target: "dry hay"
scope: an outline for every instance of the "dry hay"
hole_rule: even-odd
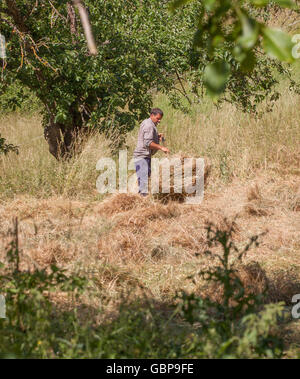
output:
[[[300,280],[299,273],[297,273],[295,269],[291,268],[292,269],[275,271],[272,274],[272,278],[270,278],[270,282],[269,286],[268,297],[271,302],[277,302],[284,301],[288,305],[292,305],[292,299],[294,295],[300,293]]]
[[[35,248],[28,249],[21,249],[19,257],[20,258],[19,267],[20,271],[27,271],[34,272],[35,270],[48,269],[51,265],[60,266],[64,266],[69,263],[74,259],[75,254],[70,251],[67,247],[63,247],[61,243],[55,241],[44,243]],[[7,262],[7,257],[3,255],[3,260]]]
[[[269,281],[266,272],[262,268],[258,262],[253,261],[245,265],[240,266],[238,269],[238,276],[243,284],[246,294],[256,294],[254,295],[261,294],[268,289]]]
[[[131,210],[121,215],[117,215],[115,219],[117,223],[118,227],[124,227],[128,226],[143,227],[152,221],[159,220],[169,219],[177,217],[181,214],[181,210],[179,206],[171,203],[166,205],[158,203],[153,203],[152,205]]]
[[[257,261],[251,261],[246,264],[240,265],[237,268],[237,275],[243,284],[245,291],[245,295],[260,295],[265,294],[264,301],[266,303],[274,303],[283,301],[287,305],[292,305],[292,299],[294,295],[300,293],[300,280],[299,273],[292,269],[275,271],[267,273],[260,265]],[[198,291],[201,290],[201,295],[209,298],[213,301],[220,303],[224,300],[223,296],[224,292],[222,286],[216,283],[209,283],[204,286],[203,285],[199,287]]]
[[[155,231],[159,234],[163,230],[165,240],[168,246],[185,252],[184,256],[188,255],[195,258],[195,254],[201,255],[208,249],[207,232],[207,228],[211,225],[219,230],[227,230],[230,225],[234,228],[233,235],[235,239],[240,238],[240,229],[234,220],[227,220],[219,211],[212,211],[205,206],[205,205],[197,207],[193,206],[183,206],[178,205],[182,211],[181,215],[170,222],[164,221],[159,222],[158,225],[151,225],[151,230]],[[220,245],[215,248],[212,248],[213,252],[218,252],[221,251]]]
[[[21,196],[21,197],[6,204],[2,207],[0,207],[0,220],[2,219],[13,218],[17,216],[20,221],[28,219],[38,219],[52,216],[53,217],[63,217],[65,216],[69,218],[75,217],[76,218],[80,218],[82,214],[82,209],[85,209],[86,203],[79,201],[73,201],[59,197],[54,197],[50,199],[38,199],[29,197]]]
[[[181,163],[181,170],[174,170],[174,164],[170,168],[170,188],[167,194],[163,192],[162,170],[160,166],[159,176],[155,178],[151,178],[152,182],[151,184],[152,188],[158,189],[158,193],[153,194],[155,199],[157,199],[164,203],[171,201],[176,201],[180,203],[183,203],[187,197],[195,197],[195,194],[193,190],[198,180],[202,179],[197,175],[196,164],[196,157],[189,157],[182,153],[173,156],[168,159],[172,160],[175,159],[179,159]],[[204,173],[204,186],[207,185],[209,176],[211,171],[211,164],[209,159],[205,158]],[[185,178],[187,181],[188,179],[190,183],[187,189],[184,184],[185,169],[192,173],[192,177]],[[185,159],[189,159],[189,161],[185,162]]]
[[[74,258],[74,254],[66,247],[64,247],[58,242],[51,242],[45,243],[37,248],[29,250],[28,254],[33,261],[37,263],[40,267],[44,268],[53,264],[55,265],[68,263]]]
[[[162,253],[161,249],[157,250],[157,243],[154,243],[156,238],[161,236],[168,227],[172,230],[172,224],[171,220],[174,220],[181,215],[181,209],[179,205],[174,203],[170,203],[166,205],[148,201],[144,203],[147,206],[129,210],[125,212],[113,215],[112,221],[115,226],[107,233],[101,236],[98,243],[99,258],[110,263],[127,263],[130,261],[139,262],[156,257],[161,257]]]
[[[194,228],[190,228],[187,230],[178,230],[178,233],[174,233],[174,234],[169,240],[170,245],[182,247],[186,249],[193,250],[198,253],[201,247],[204,251],[206,247],[207,249],[206,236],[206,232],[203,230],[199,231],[199,228],[195,229]]]
[[[125,212],[130,210],[135,209],[141,206],[145,206],[147,203],[147,199],[144,199],[142,196],[134,194],[125,194],[117,194],[110,197],[106,200],[101,203],[97,210],[101,214],[108,215],[112,215],[116,213]]]
[[[292,205],[292,210],[296,212],[299,212],[300,210],[300,195],[296,198],[295,199],[295,200],[293,204]]]
[[[111,290],[115,288],[124,286],[128,289],[129,287],[134,288],[138,287],[143,288],[141,281],[133,274],[133,272],[128,270],[128,267],[124,268],[124,267],[107,264],[104,264],[92,274],[91,278],[96,286],[100,289],[106,289]]]
[[[290,202],[290,207],[292,211],[299,212],[300,210],[300,185],[299,188],[297,192],[296,194],[295,192],[295,194]]]
[[[255,186],[250,187],[248,191],[247,197],[248,201],[245,205],[244,208],[246,214],[254,216],[269,216],[273,214],[273,212],[272,208],[274,208],[276,204],[272,201],[264,198],[261,193],[260,189],[256,183]]]
[[[245,296],[250,295],[256,295],[263,294],[267,290],[269,282],[265,271],[261,267],[259,263],[255,262],[250,262],[244,265],[240,265],[235,269],[237,270],[236,274],[241,281],[245,290]],[[224,300],[224,290],[223,285],[216,283],[209,282],[204,285],[200,285],[197,291],[201,293],[201,296],[209,298],[210,300],[221,304]],[[231,302],[231,307],[236,303]]]
[[[169,248],[184,248],[185,253],[191,254],[200,253],[207,249],[207,233],[206,228],[211,221],[217,228],[221,229],[228,228],[229,221],[225,219],[220,212],[213,212],[205,207],[183,206],[173,202],[164,204],[148,201],[145,207],[140,207],[113,216],[112,221],[115,226],[108,233],[103,235],[98,243],[99,256],[108,262],[133,260],[134,261],[143,261],[152,257],[160,258],[165,257]],[[230,225],[233,225],[235,230],[234,234],[235,238],[239,234],[239,229],[235,222],[231,220]],[[167,250],[164,246],[168,246]]]
[[[145,256],[149,250],[143,234],[135,233],[128,231],[124,230],[120,230],[112,234],[104,235],[98,242],[99,258],[104,260],[107,263],[115,264],[116,263],[121,263],[125,264],[129,260],[133,260],[136,262],[140,262],[144,260]]]

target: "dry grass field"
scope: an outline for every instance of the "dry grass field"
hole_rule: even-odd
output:
[[[0,260],[4,260],[4,251],[9,242],[13,219],[17,217],[19,221],[19,243],[21,251],[21,267],[25,268],[33,266],[45,268],[54,263],[72,273],[83,273],[90,278],[95,296],[86,295],[86,303],[94,303],[103,295],[110,297],[105,307],[108,318],[122,293],[130,289],[133,296],[139,296],[139,291],[145,291],[160,304],[167,304],[180,289],[207,294],[211,289],[203,287],[200,279],[192,281],[187,277],[215,263],[203,254],[207,248],[206,227],[210,222],[221,228],[233,222],[235,226],[234,240],[241,249],[252,236],[262,234],[259,246],[250,250],[240,270],[242,280],[259,292],[269,283],[268,302],[284,301],[290,306],[292,296],[300,292],[300,126],[300,97],[284,89],[284,94],[275,106],[273,113],[265,113],[262,105],[262,115],[259,119],[240,113],[228,104],[217,110],[205,103],[194,109],[192,115],[187,116],[171,109],[162,95],[157,96],[156,104],[164,109],[166,114],[161,126],[172,154],[184,153],[209,159],[212,168],[205,191],[204,202],[198,205],[187,205],[174,202],[163,204],[151,198],[143,199],[136,195],[124,194],[105,196],[98,194],[95,185],[97,177],[96,163],[99,158],[110,155],[108,144],[101,136],[90,137],[80,155],[69,162],[58,162],[48,153],[39,118],[14,114],[0,119],[1,134],[10,142],[20,146],[20,155],[0,156]],[[286,341],[296,352],[300,345],[300,324],[295,321],[285,327],[283,334]],[[127,145],[130,155],[134,149],[137,133],[136,129],[127,137]],[[212,296],[222,296],[217,290]]]

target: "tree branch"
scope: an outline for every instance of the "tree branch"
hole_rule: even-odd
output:
[[[20,32],[24,33],[28,33],[28,30],[25,24],[24,18],[22,17],[16,4],[15,0],[4,0],[6,1],[7,9],[5,9],[5,13],[10,16],[11,16],[13,20]]]
[[[49,3],[56,14],[66,22],[67,22],[67,18],[60,13],[55,7],[52,2],[52,1],[49,0]]]
[[[79,12],[82,24],[90,53],[93,55],[97,55],[97,49],[96,45],[92,31],[89,19],[86,8],[82,5],[81,0],[73,0],[74,5],[76,6]]]
[[[181,86],[182,90],[183,91],[180,91],[188,101],[191,106],[192,104],[192,102],[188,96],[184,87],[181,79],[179,75],[177,70],[175,70],[177,78]]]
[[[68,17],[70,20],[70,30],[72,38],[72,43],[75,44],[76,42],[76,40],[75,39],[78,34],[77,30],[76,15],[74,7],[71,3],[67,3],[67,9]]]

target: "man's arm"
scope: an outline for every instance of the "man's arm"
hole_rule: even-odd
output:
[[[154,143],[156,142],[151,142],[149,145],[150,149],[153,150],[160,150],[164,152],[165,153],[170,153],[169,149],[163,146],[159,146],[161,145]]]

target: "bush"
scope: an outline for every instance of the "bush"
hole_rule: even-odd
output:
[[[1,137],[1,132],[0,134],[0,155],[2,154],[6,155],[11,151],[16,153],[17,155],[19,152],[18,147],[13,145],[14,144],[8,144],[5,139],[6,138]]]
[[[26,112],[26,115],[36,113],[40,111],[41,107],[41,103],[33,93],[33,92],[19,82],[19,81],[15,81],[7,86],[0,82],[0,88],[1,92],[0,97],[0,112],[3,116],[3,114],[11,113],[16,111],[22,113]]]
[[[181,301],[181,316],[197,329],[196,338],[198,344],[203,344],[201,348],[194,344],[195,356],[203,358],[260,358],[264,357],[273,358],[281,357],[283,352],[283,341],[275,334],[278,317],[282,314],[284,304],[271,304],[264,306],[264,296],[266,292],[257,294],[245,286],[238,274],[237,268],[252,245],[258,245],[258,236],[252,237],[250,241],[242,251],[237,248],[232,239],[234,231],[233,224],[226,230],[221,230],[210,224],[207,228],[208,235],[207,239],[210,247],[222,246],[222,256],[209,250],[204,253],[211,259],[217,259],[221,264],[208,270],[200,271],[198,275],[213,286],[215,291],[221,292],[222,296],[221,301],[213,300],[209,297],[203,297],[192,294],[182,293],[180,297]]]

